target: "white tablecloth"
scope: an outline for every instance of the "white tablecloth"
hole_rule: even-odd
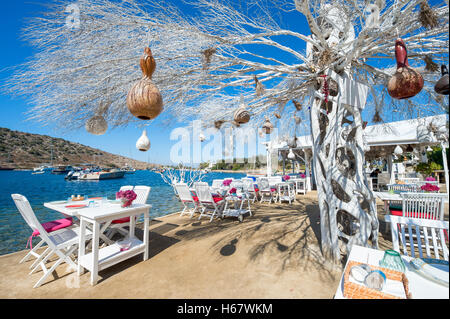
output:
[[[449,287],[444,286],[433,282],[426,279],[414,272],[408,262],[413,258],[406,256],[402,256],[404,263],[407,268],[405,274],[409,282],[409,290],[411,293],[413,299],[449,299]],[[364,263],[375,266],[379,266],[379,262],[383,259],[384,251],[380,250],[376,250],[355,245],[352,249],[346,264],[350,261],[354,261]],[[345,268],[335,295],[335,299],[346,299],[343,295],[344,279]]]

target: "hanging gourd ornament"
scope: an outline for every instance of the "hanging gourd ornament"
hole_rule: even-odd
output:
[[[442,76],[435,85],[434,89],[438,94],[447,95],[449,95],[449,74],[446,66],[445,65],[441,65],[441,74]]]
[[[267,134],[271,134],[272,131],[274,127],[273,125],[267,117],[265,121],[265,122],[262,127],[264,133]]]
[[[147,136],[147,135],[145,128],[141,136],[137,141],[136,143],[136,147],[139,151],[143,151],[144,152],[149,150],[150,148],[150,141]]]
[[[394,75],[390,79],[388,83],[388,92],[390,96],[396,99],[401,99],[410,98],[414,96],[419,93],[422,89],[424,84],[423,78],[419,72],[409,66],[407,55],[406,45],[402,39],[398,38],[395,43],[395,53],[397,64],[397,69]]]
[[[133,86],[130,90],[127,97],[127,106],[130,112],[139,119],[146,120],[150,120],[155,118],[160,114],[163,109],[163,102],[161,94],[158,88],[153,83],[151,79],[156,67],[156,64],[150,48],[146,47],[143,55],[140,60],[140,65],[143,75],[142,79]]]

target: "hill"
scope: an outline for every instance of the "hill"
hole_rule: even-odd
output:
[[[82,163],[92,163],[104,167],[123,167],[126,163],[137,169],[144,169],[154,165],[122,156],[113,154],[97,149],[77,143],[72,142],[59,138],[55,138],[45,135],[34,134],[11,130],[6,128],[0,128],[0,168],[27,169],[31,169],[45,163],[50,163],[53,152],[53,165],[74,165]]]

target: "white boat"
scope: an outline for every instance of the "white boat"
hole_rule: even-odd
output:
[[[123,171],[127,174],[134,174],[136,171],[136,169],[135,169],[127,164],[122,168],[120,169]]]
[[[53,167],[50,165],[45,164],[40,166],[39,167],[33,168],[33,172],[43,172],[52,171]]]
[[[78,180],[103,180],[110,179],[123,178],[125,174],[125,171],[113,169],[114,170],[109,171],[91,172],[83,174],[79,174]]]

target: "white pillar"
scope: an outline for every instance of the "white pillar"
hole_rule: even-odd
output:
[[[392,155],[389,155],[388,158],[388,170],[390,175],[390,179],[389,183],[392,184],[396,183],[395,182],[395,175],[393,167],[393,162]]]
[[[307,152],[305,148],[304,152],[305,156],[305,167],[306,183],[306,187],[307,191],[311,191],[312,189],[311,185],[310,168],[310,161],[308,152]]]
[[[272,164],[271,155],[270,146],[270,142],[266,144],[266,148],[267,164],[266,170],[267,168],[267,176],[272,176],[272,170],[271,166]]]
[[[441,142],[442,151],[442,155],[443,161],[445,178],[446,188],[446,193],[448,194],[450,190],[449,189],[449,174],[447,162],[446,150],[444,142]]]

